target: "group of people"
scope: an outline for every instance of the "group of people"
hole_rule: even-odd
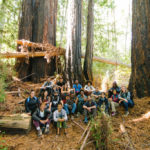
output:
[[[103,111],[109,115],[111,109],[111,115],[114,116],[116,115],[116,107],[122,105],[125,109],[125,113],[126,117],[129,114],[128,107],[133,107],[134,105],[133,99],[130,93],[125,86],[119,87],[116,82],[113,83],[112,88],[109,89],[107,93],[99,91],[98,87],[94,88],[91,81],[87,81],[86,85],[83,88],[77,79],[75,81],[72,88],[69,88],[68,84],[64,80],[62,77],[59,77],[58,81],[52,82],[50,78],[48,78],[41,88],[38,98],[35,96],[35,92],[36,91],[32,90],[30,96],[26,99],[25,104],[25,109],[28,114],[32,115],[33,123],[37,130],[38,136],[40,136],[44,133],[47,134],[49,133],[50,123],[53,122],[53,124],[57,129],[57,134],[60,135],[60,128],[64,128],[64,134],[66,134],[66,130],[67,126],[66,123],[69,118],[74,120],[74,117],[78,117],[83,114],[84,116],[84,122],[87,123],[90,118],[94,118],[97,114],[97,111]]]

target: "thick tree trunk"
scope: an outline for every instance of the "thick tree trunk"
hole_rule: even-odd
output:
[[[92,64],[93,60],[92,62],[93,54],[93,41],[94,25],[94,0],[89,0],[88,6],[88,10],[87,25],[87,36],[86,51],[84,65],[84,75],[87,81],[88,80],[93,80],[92,69]]]
[[[142,0],[144,1],[138,0],[133,0],[133,4],[132,29],[132,55],[131,59],[132,65],[132,71],[130,80],[129,89],[130,90],[137,96],[140,98],[146,96],[150,96],[150,69],[149,71],[150,65],[150,1]]]
[[[23,0],[22,13],[19,28],[19,39],[23,39],[28,40],[33,42],[44,43],[49,43],[53,45],[56,45],[56,25],[57,5],[57,0]],[[27,64],[25,59],[18,59],[17,62],[16,69],[20,78],[21,78],[28,75],[28,74],[35,73],[35,76],[31,76],[31,80],[35,82],[39,82],[39,79],[42,77],[53,75],[56,69],[56,63],[55,58],[52,58],[49,64],[45,61],[47,60],[42,57],[40,58],[30,58],[28,63]],[[19,49],[18,47],[18,51],[20,51]]]
[[[75,79],[78,79],[81,83],[82,79],[82,75],[81,58],[81,6],[81,0],[69,0],[68,9],[68,19],[67,40],[66,57],[66,76],[68,80],[69,80],[71,85]]]

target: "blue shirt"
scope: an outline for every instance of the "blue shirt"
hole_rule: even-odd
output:
[[[88,98],[84,95],[83,98],[80,94],[77,96],[80,103],[81,101],[84,102],[84,99]]]
[[[80,92],[80,91],[82,87],[82,85],[78,84],[79,85],[73,84],[73,88],[74,88],[76,93]]]

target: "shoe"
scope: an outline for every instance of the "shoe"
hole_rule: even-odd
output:
[[[112,116],[115,116],[116,114],[116,112],[112,112]]]
[[[42,130],[40,130],[42,129],[38,130],[38,137],[42,136]]]
[[[80,112],[78,112],[77,115],[77,117],[80,117]]]
[[[72,114],[71,119],[72,120],[74,120],[74,116]]]
[[[48,134],[49,132],[49,127],[46,127],[45,130],[45,134]]]
[[[88,121],[87,117],[85,117],[84,122],[84,123],[88,123]]]
[[[125,113],[125,116],[128,116],[129,114],[129,112],[127,110]]]

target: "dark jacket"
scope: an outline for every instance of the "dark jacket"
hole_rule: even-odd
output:
[[[37,97],[32,97],[34,98],[28,97],[25,102],[25,109],[27,113],[33,113],[35,110],[36,112],[36,110],[39,106],[40,102]]]
[[[57,107],[58,103],[60,103],[61,99],[60,96],[54,97],[56,96],[52,96],[51,99],[52,107]]]
[[[40,110],[38,107],[35,112],[34,112],[32,116],[33,120],[38,121],[42,120],[51,119],[52,117],[52,112],[51,112],[47,109],[44,110],[44,117],[41,117],[40,114]]]

